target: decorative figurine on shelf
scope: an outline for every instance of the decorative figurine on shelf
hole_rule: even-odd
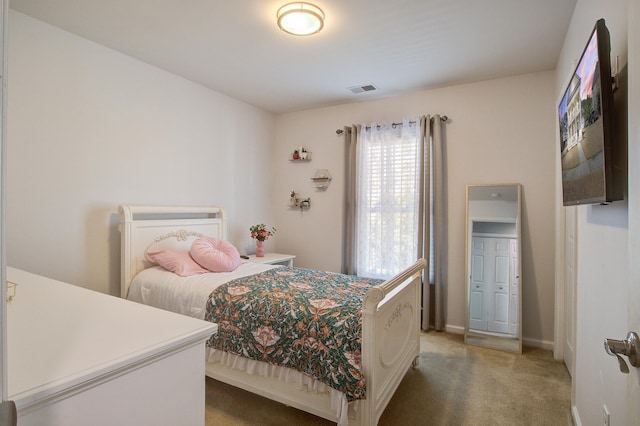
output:
[[[271,236],[275,234],[277,228],[273,227],[271,230],[261,223],[250,227],[250,232],[251,238],[256,239],[256,257],[264,257],[264,251],[263,242],[267,240]]]
[[[299,152],[298,150],[294,150],[293,156],[293,160],[298,160],[300,157]]]
[[[298,206],[300,201],[298,196],[295,191],[291,191],[290,200],[290,201],[289,205],[297,207]]]
[[[307,159],[308,155],[308,153],[304,147],[301,147],[301,150],[299,154],[300,159],[305,160]]]
[[[310,207],[310,197],[306,199],[305,199],[300,202],[300,209],[306,208]]]

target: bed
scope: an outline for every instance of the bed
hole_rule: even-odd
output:
[[[206,375],[210,377],[343,425],[375,425],[408,369],[417,365],[420,348],[419,339],[421,278],[426,262],[420,258],[416,263],[388,281],[367,284],[360,304],[361,325],[360,370],[366,385],[366,399],[354,398],[321,381],[288,367],[250,359],[207,346]],[[300,271],[283,269],[279,266],[244,263],[231,273],[211,273],[182,278],[151,263],[145,253],[152,250],[178,249],[187,250],[194,241],[204,235],[226,240],[226,218],[224,209],[217,207],[123,206],[119,206],[121,239],[121,297],[202,319],[207,316],[206,305],[211,290],[205,282],[210,279],[216,282],[215,286],[228,285],[230,280],[249,279],[255,274],[293,274]],[[156,284],[164,289],[156,296],[152,295],[151,290]],[[190,288],[184,295],[177,288]],[[170,285],[158,284],[165,280]],[[189,279],[189,285],[182,285]]]

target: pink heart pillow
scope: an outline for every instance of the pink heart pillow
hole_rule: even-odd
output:
[[[183,277],[205,273],[209,272],[193,260],[188,251],[184,250],[165,250],[161,251],[147,253],[148,257],[153,261],[162,267],[178,275]]]
[[[190,252],[192,258],[201,266],[212,272],[230,272],[236,269],[241,263],[239,252],[232,244],[224,240],[213,237],[202,237],[193,242]]]

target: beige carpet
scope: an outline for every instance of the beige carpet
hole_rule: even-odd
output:
[[[378,425],[550,425],[568,426],[573,424],[570,412],[570,377],[563,363],[554,361],[551,352],[526,347],[523,354],[513,354],[463,344],[462,336],[448,333],[428,332],[421,335],[421,351],[419,368],[409,370],[382,416]],[[206,425],[242,426],[249,425],[330,425],[334,423],[207,378],[206,389]]]

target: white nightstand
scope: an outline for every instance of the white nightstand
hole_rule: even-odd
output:
[[[293,255],[276,253],[265,253],[264,257],[257,257],[254,255],[249,255],[249,260],[250,262],[266,264],[282,265],[284,266],[293,267],[293,259],[297,256]]]

